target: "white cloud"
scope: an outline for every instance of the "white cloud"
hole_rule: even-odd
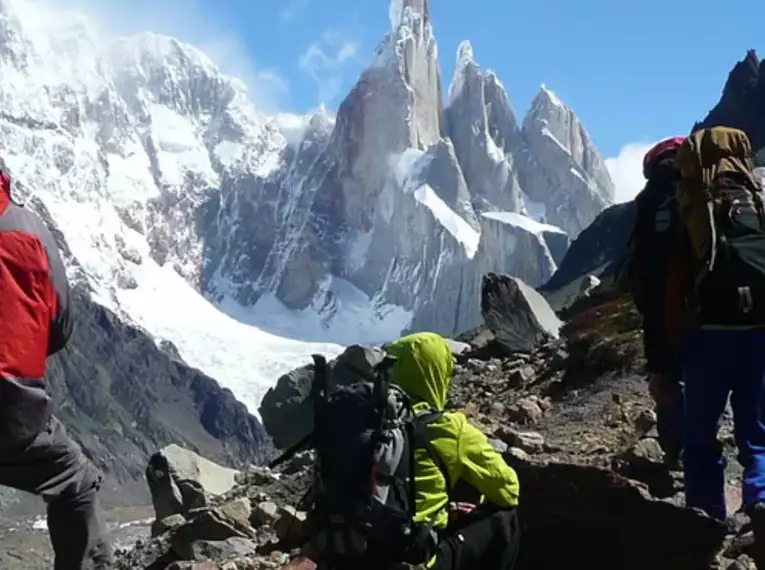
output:
[[[107,2],[100,0],[37,0],[44,6],[76,10],[83,13],[98,26],[101,36],[108,39],[148,31],[175,37],[200,49],[225,73],[240,79],[248,86],[254,103],[265,112],[275,112],[282,109],[288,87],[288,81],[279,74],[278,70],[265,68],[254,61],[243,40],[219,19],[217,6],[203,0],[166,0],[159,2],[152,0],[111,0]]]
[[[219,66],[222,71],[243,81],[248,87],[252,101],[261,111],[271,114],[284,110],[284,102],[289,89],[289,81],[274,69],[259,68],[255,67],[241,39],[234,36],[229,37],[217,36],[204,43],[194,44]]]
[[[360,46],[357,42],[347,39],[343,34],[333,31],[326,31],[322,36],[320,40],[312,43],[299,59],[299,67],[313,78],[318,88],[318,97],[321,102],[329,102],[335,99],[340,93],[342,89],[343,79],[342,68],[354,60],[358,54]]]
[[[618,156],[606,159],[606,164],[616,189],[615,203],[620,203],[632,200],[645,184],[642,168],[643,158],[646,152],[656,144],[640,141],[627,144],[621,148]]]
[[[292,0],[280,11],[280,18],[282,22],[289,22],[294,18],[308,6],[309,0]]]

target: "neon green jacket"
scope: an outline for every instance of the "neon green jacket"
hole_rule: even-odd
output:
[[[484,495],[485,500],[501,507],[512,507],[518,504],[519,484],[516,472],[508,466],[483,434],[469,423],[464,413],[448,412],[427,428],[434,448],[440,455],[448,471],[453,486],[462,478]],[[416,333],[397,340],[387,347],[387,351],[398,359],[393,370],[393,381],[405,391],[414,402],[416,410],[432,409],[439,412],[444,410],[455,361],[447,343],[441,336],[433,333]],[[415,480],[417,489],[415,522],[427,522],[440,511],[434,527],[441,529],[448,524],[446,480],[425,450],[419,449],[415,457]]]

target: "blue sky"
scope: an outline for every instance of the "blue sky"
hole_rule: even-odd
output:
[[[457,45],[466,38],[473,43],[476,58],[482,66],[495,70],[506,86],[520,120],[543,82],[577,113],[605,157],[617,157],[622,150],[633,150],[665,136],[685,132],[716,103],[731,67],[752,47],[765,54],[765,3],[748,0],[726,0],[724,9],[711,0],[616,2],[612,0],[550,0],[535,2],[524,0],[430,0],[431,13],[439,46],[441,67],[445,85],[452,76]],[[122,34],[146,29],[175,35],[204,49],[224,70],[242,76],[252,88],[255,101],[269,111],[306,112],[322,101],[333,109],[352,86],[388,27],[388,0],[171,0],[160,3],[153,0],[56,0],[56,4],[73,4],[105,22],[108,28]]]

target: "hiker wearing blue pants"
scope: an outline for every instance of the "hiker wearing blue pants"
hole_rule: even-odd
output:
[[[738,458],[743,468],[743,504],[750,508],[765,500],[765,328],[748,330],[698,330],[690,334],[686,363],[684,449],[686,500],[688,506],[700,508],[713,517],[724,520],[727,514],[724,487],[724,472],[725,464],[718,436],[718,426],[730,393],[735,425],[735,438],[739,453]]]
[[[688,239],[688,254],[692,278],[684,300],[694,322],[687,336],[683,354],[685,378],[684,411],[684,469],[687,506],[699,508],[717,519],[726,519],[724,463],[721,446],[717,438],[719,422],[730,394],[734,417],[734,429],[739,461],[743,467],[743,508],[751,517],[756,541],[755,562],[760,570],[765,569],[765,210],[760,187],[754,176],[751,144],[743,131],[724,127],[715,127],[692,133],[678,150],[676,160],[681,176],[677,191],[677,210]]]

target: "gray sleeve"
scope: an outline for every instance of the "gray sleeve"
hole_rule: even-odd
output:
[[[48,348],[48,355],[54,354],[62,349],[67,343],[72,333],[73,325],[71,315],[71,293],[64,265],[54,237],[44,222],[38,218],[38,235],[44,246],[47,254],[50,271],[50,276],[54,286],[57,302],[56,312],[51,323]],[[30,216],[34,216],[33,212],[28,212]]]

